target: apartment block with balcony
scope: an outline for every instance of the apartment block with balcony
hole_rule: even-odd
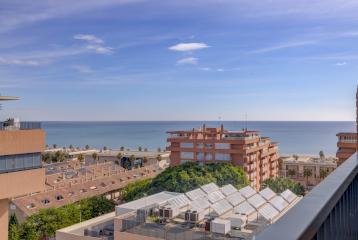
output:
[[[230,163],[236,166],[242,166],[246,173],[253,187],[259,189],[263,181],[271,177],[276,177],[278,173],[278,148],[277,144],[271,142],[270,138],[265,137],[261,137],[258,131],[249,131],[245,129],[241,131],[233,131],[225,130],[223,125],[219,128],[209,128],[204,125],[199,129],[194,129],[187,131],[168,131],[169,136],[167,140],[169,144],[166,150],[170,151],[170,166],[176,166],[186,162],[208,163],[217,162]]]
[[[337,145],[338,149],[336,155],[338,159],[338,163],[339,165],[349,158],[356,152],[357,148],[357,134],[355,133],[351,133],[348,132],[344,133],[339,133],[337,134],[338,140]]]
[[[0,239],[6,240],[8,237],[8,216],[9,202],[12,198],[24,195],[42,191],[45,189],[45,170],[41,164],[41,154],[44,150],[45,146],[45,133],[40,123],[28,122],[21,122],[15,119],[9,119],[4,122],[0,122]]]

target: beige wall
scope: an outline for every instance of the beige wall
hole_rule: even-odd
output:
[[[0,200],[0,238],[1,240],[5,240],[8,239],[8,200],[6,199],[4,200]]]
[[[45,149],[45,131],[42,129],[35,129],[33,130],[16,130],[0,131],[0,155],[4,155],[23,154],[28,153],[43,152]]]
[[[0,174],[0,199],[5,199],[23,195],[31,193],[45,190],[45,168],[40,168],[38,169],[28,170],[15,172],[7,173]]]

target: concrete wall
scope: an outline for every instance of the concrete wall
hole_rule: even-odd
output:
[[[0,199],[11,198],[35,192],[45,191],[45,168],[40,168],[38,169],[28,170],[15,172],[7,173],[0,174]]]
[[[45,149],[45,131],[42,129],[35,129],[33,130],[12,130],[0,131],[0,155],[4,155],[23,154],[28,153],[43,152]]]
[[[8,200],[6,199],[4,200],[0,200],[0,238],[1,240],[5,240],[8,239],[8,204]],[[0,181],[1,183],[1,179]]]

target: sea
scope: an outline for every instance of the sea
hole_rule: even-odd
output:
[[[315,121],[250,121],[246,122],[242,121],[126,121],[104,122],[60,122],[52,121],[42,123],[43,128],[46,130],[46,141],[49,146],[56,144],[62,147],[72,145],[81,147],[88,145],[92,147],[101,148],[105,146],[112,149],[118,149],[122,146],[126,148],[136,149],[140,146],[149,150],[164,149],[166,146],[167,131],[180,130],[187,130],[200,127],[205,123],[207,127],[219,127],[222,122],[227,130],[240,130],[244,128],[260,131],[261,136],[270,137],[273,142],[277,142],[279,146],[280,155],[291,154],[298,154],[317,155],[322,150],[328,156],[334,156],[337,150],[337,139],[336,134],[339,132],[352,132],[355,128],[355,122],[331,122],[327,121],[323,122]]]

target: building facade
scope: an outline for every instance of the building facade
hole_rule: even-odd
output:
[[[302,184],[307,190],[311,190],[315,186],[318,184],[326,177],[337,167],[337,163],[336,158],[330,157],[325,158],[321,159],[317,157],[303,156],[288,156],[286,157],[281,157],[281,167],[279,172],[280,176],[291,179],[293,181]]]
[[[349,158],[357,151],[358,147],[357,135],[358,133],[358,88],[357,86],[356,101],[356,132],[345,132],[339,133],[337,134],[338,140],[337,145],[338,149],[336,155],[338,159],[338,165],[339,165]]]
[[[208,163],[215,162],[231,163],[235,166],[242,166],[246,173],[252,186],[259,189],[263,181],[271,177],[276,177],[278,173],[278,166],[277,161],[279,156],[278,151],[278,146],[271,142],[270,138],[264,137],[260,137],[259,132],[246,130],[240,131],[231,131],[225,130],[223,125],[219,128],[208,128],[204,125],[199,129],[195,129],[188,131],[172,131],[168,132],[169,136],[167,140],[169,144],[166,150],[170,151],[170,166],[176,166],[186,162]]]
[[[40,124],[38,123],[31,123],[21,122],[11,119],[0,123],[0,239],[8,240],[9,201],[15,197],[42,191],[45,189],[45,170],[41,165],[41,152],[43,152],[45,148],[45,133]]]

